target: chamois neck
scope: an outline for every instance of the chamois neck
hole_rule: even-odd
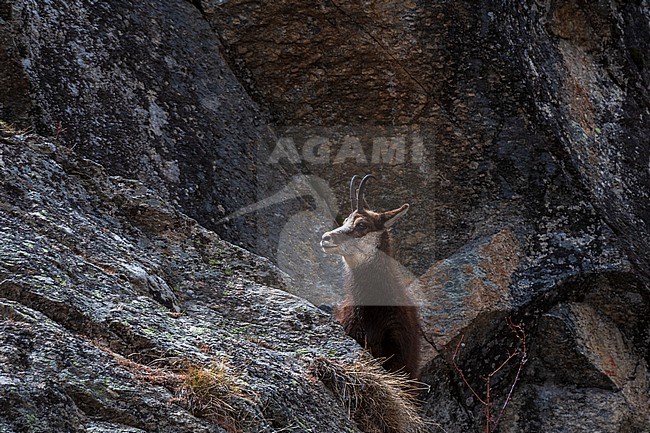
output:
[[[392,250],[390,236],[386,231],[386,236],[382,235],[379,248],[374,256],[362,261],[356,261],[348,257],[344,257],[345,267],[345,283],[346,291],[353,301],[354,305],[402,305],[406,298],[402,280],[395,261],[391,255]]]
[[[385,230],[380,234],[378,247],[373,256],[367,257],[360,257],[353,255],[343,257],[346,268],[353,269],[376,266],[385,258],[393,258],[392,236],[388,230]]]

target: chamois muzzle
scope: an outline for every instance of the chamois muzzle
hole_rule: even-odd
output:
[[[324,248],[330,248],[335,246],[332,241],[332,236],[328,233],[324,233],[321,240],[321,247]]]
[[[340,237],[333,231],[325,233],[322,237],[320,244],[324,252],[328,253],[333,251],[339,248],[341,241]]]

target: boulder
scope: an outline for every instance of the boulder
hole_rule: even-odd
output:
[[[225,238],[269,255],[273,249],[258,236],[258,226],[264,226],[278,237],[280,225],[273,212],[267,212],[261,221],[257,213],[227,220],[223,219],[263,197],[285,178],[281,171],[257,171],[258,161],[267,161],[274,136],[263,113],[250,98],[220,54],[221,44],[195,6],[186,1],[136,3],[128,1],[101,3],[79,0],[46,2],[13,1],[4,3],[1,10],[0,73],[4,90],[0,99],[0,119],[21,128],[31,128],[39,133],[54,136],[58,142],[104,166],[110,174],[139,180],[205,226],[215,229]]]
[[[174,208],[140,182],[107,175],[105,169],[37,135],[0,136],[0,312],[2,332],[0,346],[0,425],[4,431],[42,431],[205,432],[282,430],[299,424],[323,432],[358,431],[354,423],[344,415],[342,406],[310,372],[311,363],[318,357],[349,364],[360,350],[327,315],[305,301],[280,290],[284,282],[279,270],[267,260],[226,242]],[[208,375],[215,370],[224,385],[219,390],[226,412],[206,412],[189,391],[199,392],[197,371]]]

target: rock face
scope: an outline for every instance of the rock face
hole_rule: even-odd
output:
[[[333,396],[309,373],[310,360],[318,356],[346,360],[357,348],[324,313],[302,300],[270,286],[283,287],[278,270],[267,261],[223,241],[171,207],[138,181],[106,176],[104,169],[92,162],[77,157],[36,136],[0,137],[1,214],[0,283],[0,336],[0,431],[84,432],[135,431],[182,432],[221,432],[225,430],[188,409],[169,386],[149,378],[159,366],[176,366],[183,370],[183,361],[203,364],[221,362],[247,392],[247,399],[224,400],[238,410],[232,413],[245,421],[237,426],[251,432],[271,431],[301,425],[323,432],[358,431],[345,416]]]
[[[648,424],[647,411],[638,409],[648,392],[648,322],[635,315],[628,321],[608,310],[607,302],[588,302],[605,294],[610,303],[648,314],[648,194],[650,182],[648,136],[648,40],[650,16],[647,5],[613,2],[592,7],[578,2],[543,2],[530,5],[501,2],[328,2],[317,7],[305,2],[202,2],[204,12],[223,41],[233,68],[254,96],[271,112],[279,134],[294,141],[296,152],[285,152],[285,161],[330,181],[338,197],[346,197],[347,180],[352,173],[372,172],[382,178],[368,195],[374,208],[387,208],[408,201],[413,212],[395,229],[400,259],[419,280],[414,289],[421,302],[425,339],[432,344],[425,379],[433,386],[426,407],[447,431],[467,431],[484,426],[484,411],[450,363],[461,333],[465,336],[460,364],[475,389],[484,392],[480,377],[490,373],[516,343],[502,319],[512,316],[525,327],[529,344],[528,360],[512,397],[510,411],[500,421],[503,431],[560,431],[564,424],[571,431],[638,431]],[[516,373],[508,370],[495,377],[495,392],[501,404]],[[564,420],[581,412],[593,415],[593,422]],[[606,366],[609,354],[616,365],[623,364],[626,374]],[[562,348],[544,343],[556,340],[564,342]]]
[[[3,418],[18,431],[36,414],[57,429],[103,431],[151,428],[130,421],[119,402],[134,392],[169,431],[216,428],[179,406],[178,418],[159,409],[174,396],[160,387],[148,394],[128,376],[101,396],[89,378],[120,376],[118,356],[138,352],[140,365],[184,350],[193,361],[215,358],[238,367],[252,359],[242,373],[254,392],[272,403],[241,397],[255,429],[308,425],[318,431],[345,431],[352,423],[325,410],[330,397],[318,382],[302,384],[305,368],[300,355],[346,357],[355,347],[325,315],[278,289],[291,291],[313,302],[331,304],[339,297],[339,264],[321,256],[317,240],[348,209],[347,190],[351,174],[374,173],[380,180],[370,184],[366,196],[371,207],[385,210],[409,202],[410,212],[394,229],[397,254],[421,307],[426,353],[422,379],[431,386],[422,407],[436,432],[486,431],[485,377],[491,373],[492,421],[502,431],[648,432],[650,340],[649,115],[650,10],[645,2],[387,2],[182,1],[164,2],[30,2],[17,0],[0,3],[0,51],[1,115],[3,120],[55,136],[56,152],[43,139],[20,136],[3,141],[3,280],[0,290],[8,319],[5,358],[25,376],[7,376],[7,397],[22,409]],[[44,344],[59,339],[76,341],[68,352],[104,360],[115,370],[55,368],[39,360],[68,356]],[[41,371],[55,378],[51,387],[33,385],[25,395],[14,391]],[[202,226],[269,258],[281,268],[226,243]],[[51,414],[38,412],[37,401],[61,402]],[[278,334],[267,335],[271,323]]]
[[[252,215],[222,223],[222,219],[243,207],[257,201],[267,189],[281,183],[282,174],[276,171],[269,173],[270,178],[256,169],[257,161],[269,159],[267,147],[273,135],[264,116],[248,96],[220,55],[220,43],[196,8],[186,1],[134,3],[129,1],[102,3],[80,0],[71,2],[4,2],[0,11],[2,22],[1,74],[4,90],[0,102],[0,117],[22,127],[33,127],[38,132],[56,136],[59,141],[102,164],[113,174],[141,180],[205,225],[216,229],[225,237],[253,249],[264,248],[264,243],[257,241],[258,220]],[[275,226],[272,212],[266,219],[270,228]]]

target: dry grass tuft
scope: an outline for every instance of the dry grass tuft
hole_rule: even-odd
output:
[[[32,129],[20,129],[13,125],[2,120],[0,120],[0,135],[6,136],[17,135],[22,135],[30,133]]]
[[[117,354],[114,354],[118,363],[123,368],[133,374],[135,379],[162,386],[172,391],[178,388],[182,382],[183,378],[183,375],[169,368],[141,364]]]
[[[241,431],[252,414],[250,408],[254,404],[252,400],[254,396],[248,389],[247,385],[238,373],[226,364],[219,362],[215,362],[206,367],[188,363],[182,375],[182,380],[177,393],[178,399],[184,403],[192,413],[215,422],[230,431]]]
[[[415,394],[425,385],[409,379],[406,374],[389,373],[381,365],[380,360],[374,359],[357,359],[353,364],[345,364],[318,357],[314,362],[311,369],[313,374],[326,386],[343,405],[348,412],[348,417],[356,422],[359,428],[366,433],[422,433],[427,431],[427,425],[419,414]]]
[[[150,365],[140,364],[113,352],[105,348],[99,347],[112,354],[121,367],[133,374],[135,379],[167,388],[174,396],[172,401],[181,405],[194,415],[207,419],[219,425],[229,432],[236,433],[247,430],[248,423],[254,423],[256,414],[255,406],[256,396],[249,388],[248,384],[243,380],[243,374],[224,362],[216,361],[206,366],[199,365],[190,361],[176,358],[160,358]]]

